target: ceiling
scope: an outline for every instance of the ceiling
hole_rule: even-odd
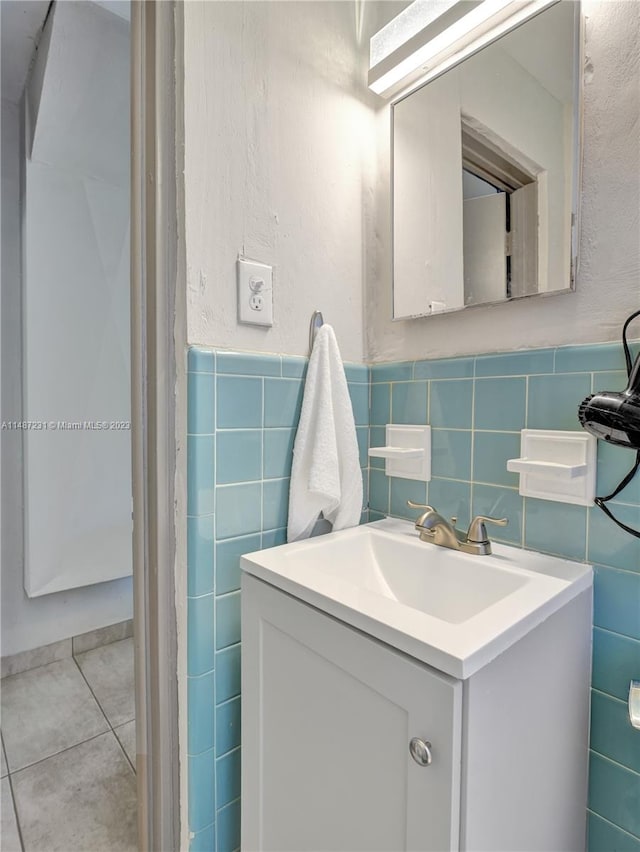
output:
[[[1,0],[0,5],[0,45],[1,67],[1,97],[15,103],[20,100],[34,53],[51,0]]]
[[[131,17],[131,9],[130,0],[93,0],[93,2],[116,15],[126,20],[130,21]]]
[[[500,45],[533,77],[551,94],[562,103],[572,103],[574,98],[574,81],[577,64],[573,50],[575,39],[573,31],[575,7],[573,3],[559,3],[529,20],[499,41]]]
[[[2,98],[16,103],[20,100],[45,19],[52,0],[0,0],[0,28],[1,90]],[[130,0],[94,0],[98,5],[126,20],[130,20]]]

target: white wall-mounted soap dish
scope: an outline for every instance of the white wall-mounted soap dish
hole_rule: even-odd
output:
[[[595,497],[597,444],[596,438],[583,432],[551,430],[525,430],[521,434],[521,458],[507,460],[507,471],[520,474],[519,493],[524,496],[588,506],[592,505]]]
[[[374,447],[369,449],[368,453],[370,457],[385,459],[385,472],[387,476],[391,476],[422,481],[428,481],[431,477],[431,430],[429,426],[402,425],[394,425],[388,424],[386,428],[386,445],[382,447]]]

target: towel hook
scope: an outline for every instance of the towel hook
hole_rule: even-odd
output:
[[[316,334],[319,329],[324,323],[323,316],[321,311],[315,310],[312,316],[310,325],[309,344],[309,354],[311,354]]]

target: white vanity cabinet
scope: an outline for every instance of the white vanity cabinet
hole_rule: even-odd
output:
[[[585,850],[589,644],[591,590],[580,594],[466,680],[446,675],[246,572],[242,582],[243,713],[242,718],[242,849],[247,850],[334,850],[344,852],[383,850],[510,850]],[[412,738],[423,741],[425,766],[409,753]]]
[[[255,850],[363,850],[423,849],[434,852],[458,847],[462,684],[434,671],[256,579],[245,576],[243,584],[243,791],[243,848]],[[408,743],[414,735],[431,743],[432,765],[420,766],[409,756]]]

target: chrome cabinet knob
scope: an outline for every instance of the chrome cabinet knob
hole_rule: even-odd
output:
[[[425,741],[417,737],[415,737],[410,740],[409,749],[411,756],[418,765],[428,767],[432,762],[431,743]]]

